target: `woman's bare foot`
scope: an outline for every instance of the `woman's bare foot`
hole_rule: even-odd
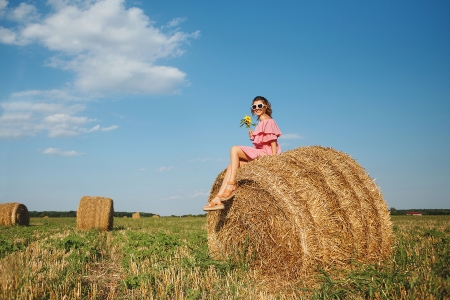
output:
[[[203,207],[203,210],[206,211],[211,211],[224,209],[224,206],[219,197],[219,195],[216,196],[216,197],[211,200],[208,204]]]

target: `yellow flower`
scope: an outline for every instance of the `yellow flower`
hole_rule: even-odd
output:
[[[244,124],[246,127],[246,128],[250,129],[250,126],[254,126],[257,124],[252,124],[252,118],[250,116],[246,115],[245,115],[243,119],[241,119],[240,123],[241,123],[240,127],[242,127]]]

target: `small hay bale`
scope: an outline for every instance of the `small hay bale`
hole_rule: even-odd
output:
[[[140,214],[141,213],[137,212],[133,214],[132,213],[132,218],[135,219],[140,219],[141,217],[140,218]]]
[[[123,218],[129,218],[127,216],[123,216]]]
[[[30,221],[29,213],[27,207],[23,204],[12,202],[8,203],[0,204],[0,225],[24,225],[28,226]]]
[[[259,274],[282,280],[300,279],[313,274],[318,267],[327,270],[334,267],[346,268],[352,260],[363,263],[372,263],[388,257],[391,252],[392,242],[392,226],[388,209],[379,188],[361,166],[347,154],[333,149],[316,146],[310,146],[287,151],[278,156],[265,156],[253,161],[239,169],[237,175],[238,187],[233,198],[225,203],[225,210],[207,213],[208,243],[211,255],[216,258],[228,258],[240,253],[246,253],[248,259],[253,256],[252,268]],[[211,189],[209,201],[218,193],[225,171],[218,175]]]
[[[160,216],[158,215],[153,215],[152,218],[160,218]]]
[[[44,216],[43,218],[48,219],[49,217],[48,216]]]
[[[77,213],[77,229],[90,229],[111,230],[113,227],[113,213],[114,215],[113,201],[112,199],[103,197],[95,196],[83,196],[80,201]]]

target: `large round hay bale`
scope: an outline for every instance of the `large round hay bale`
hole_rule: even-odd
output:
[[[113,213],[114,215],[113,201],[112,199],[103,197],[95,196],[83,196],[80,201],[77,213],[77,229],[92,229],[111,230],[113,227]]]
[[[29,213],[27,207],[23,204],[13,202],[8,203],[0,204],[0,225],[29,225],[30,220]]]
[[[132,215],[133,220],[134,219],[140,219],[140,213],[138,212],[134,213]]]
[[[390,216],[386,204],[378,187],[361,166],[347,154],[328,148],[317,146],[310,146],[287,151],[278,156],[266,156],[251,162],[238,170],[237,177],[238,186],[234,198],[225,203],[225,210],[209,212],[207,218],[209,250],[215,258],[226,258],[242,256],[253,257],[252,267],[262,275],[280,276],[286,279],[300,278],[312,274],[318,267],[327,270],[334,267],[345,268],[352,260],[363,263],[375,262],[386,257],[391,253],[392,235]],[[209,201],[217,194],[224,175],[224,170],[217,178],[212,187]]]

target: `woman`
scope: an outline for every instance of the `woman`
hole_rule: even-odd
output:
[[[208,204],[203,207],[203,211],[211,211],[224,209],[223,201],[229,200],[233,197],[233,193],[236,188],[236,179],[237,169],[255,158],[266,155],[277,155],[281,153],[281,149],[278,143],[278,137],[282,135],[276,123],[272,118],[272,111],[270,102],[265,98],[261,96],[257,96],[252,100],[251,111],[252,115],[256,115],[258,119],[258,124],[253,132],[250,128],[249,131],[249,138],[253,141],[254,147],[246,146],[233,146],[230,150],[230,163],[226,171],[224,179],[218,193]]]

